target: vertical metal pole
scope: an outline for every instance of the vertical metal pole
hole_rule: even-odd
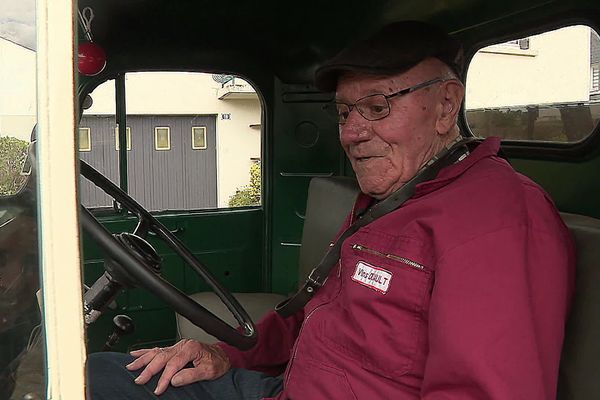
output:
[[[44,328],[46,343],[47,399],[83,399],[85,395],[85,377],[84,368],[86,356],[83,317],[81,263],[78,212],[79,206],[77,197],[78,165],[76,142],[76,131],[75,48],[75,20],[76,10],[73,0],[37,0],[37,107],[38,123],[37,129],[38,213],[43,302]]]
[[[126,95],[125,74],[119,74],[115,80],[116,112],[116,121],[118,125],[119,139],[119,185],[122,190],[126,192],[128,191],[128,181],[127,144],[126,129],[127,125],[126,116]]]

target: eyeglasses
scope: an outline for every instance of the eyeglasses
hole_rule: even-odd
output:
[[[359,99],[353,104],[349,104],[338,102],[324,106],[325,110],[333,116],[337,121],[341,125],[345,124],[351,112],[355,108],[361,116],[370,121],[374,121],[382,119],[386,117],[390,114],[390,107],[389,99],[395,97],[406,95],[415,91],[432,85],[436,83],[447,81],[441,78],[435,78],[388,95],[382,94],[372,94]]]

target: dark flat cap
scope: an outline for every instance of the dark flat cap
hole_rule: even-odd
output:
[[[463,64],[463,53],[461,44],[438,27],[419,21],[404,21],[390,24],[368,38],[350,45],[333,58],[317,69],[315,73],[315,84],[321,91],[335,91],[340,73],[348,71],[372,74],[392,75],[406,71],[425,59],[431,57],[437,58],[452,68],[458,76],[462,78]]]

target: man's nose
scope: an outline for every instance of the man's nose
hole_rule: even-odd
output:
[[[371,136],[371,132],[370,121],[368,121],[361,115],[356,110],[352,110],[344,124],[339,126],[340,128],[340,140],[342,144],[351,144],[369,140]]]

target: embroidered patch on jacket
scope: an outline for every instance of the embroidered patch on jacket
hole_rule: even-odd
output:
[[[351,279],[365,286],[382,293],[387,293],[392,277],[392,273],[386,270],[369,264],[362,261],[358,261],[357,266]]]

